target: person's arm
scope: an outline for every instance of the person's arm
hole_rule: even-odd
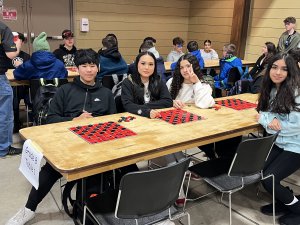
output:
[[[204,61],[201,55],[202,54],[198,54],[200,55],[199,64],[200,65],[200,69],[204,69]]]
[[[135,114],[150,118],[150,113],[151,109],[146,105],[140,105],[134,102],[136,95],[135,97],[134,88],[132,83],[127,77],[122,83],[122,87],[121,98],[123,106],[125,110],[126,111]]]
[[[19,55],[20,50],[21,46],[21,41],[19,38],[14,44],[14,38],[12,32],[9,27],[6,26],[1,32],[1,42],[3,46],[5,53],[8,58],[12,59]]]
[[[277,47],[278,52],[279,52],[283,51],[285,47],[284,46],[284,39],[285,33],[284,33],[280,36]]]
[[[170,66],[171,70],[174,71],[176,67],[177,63],[178,62],[173,62]]]
[[[30,76],[33,75],[32,66],[30,63],[30,61],[28,61],[20,65],[13,71],[14,77],[17,80],[28,80],[32,77]]]
[[[214,106],[215,102],[212,96],[212,90],[209,84],[202,83],[199,81],[193,85],[193,88],[195,96],[195,105],[200,108],[208,108]]]
[[[267,133],[273,134],[277,132],[277,131],[270,129],[269,129],[268,125],[271,123],[274,118],[276,118],[277,114],[270,112],[259,112],[259,116],[258,123],[260,123],[265,129]]]

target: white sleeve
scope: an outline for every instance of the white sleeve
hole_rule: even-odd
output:
[[[197,83],[193,85],[194,93],[195,97],[195,105],[200,108],[208,108],[214,106],[215,102],[212,96],[212,90],[209,84],[198,82]]]

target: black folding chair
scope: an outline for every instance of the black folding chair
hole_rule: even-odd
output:
[[[176,211],[173,206],[179,195],[180,188],[182,187],[189,164],[190,159],[186,158],[172,165],[165,167],[151,170],[134,172],[124,175],[121,180],[115,212],[115,214],[105,214],[97,215],[97,219],[99,223],[104,225],[111,224],[125,225],[126,224],[152,224],[167,219],[174,220],[187,215],[188,220],[188,224],[190,224],[190,217],[188,213],[184,211],[172,213],[172,212]],[[84,206],[84,217],[85,219],[87,209],[92,214],[88,208],[88,206]]]
[[[230,224],[232,224],[232,214],[231,195],[236,192],[242,189],[247,185],[269,178],[273,178],[273,224],[275,224],[275,207],[274,202],[275,198],[274,193],[274,177],[272,174],[264,175],[263,170],[265,162],[266,161],[274,143],[277,137],[278,133],[264,137],[249,139],[242,141],[239,145],[236,153],[231,163],[229,170],[227,174],[223,174],[213,177],[204,177],[204,180],[219,191],[222,192],[222,198],[224,193],[229,193],[229,202]]]

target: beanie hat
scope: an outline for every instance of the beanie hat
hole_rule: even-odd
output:
[[[44,32],[41,33],[34,39],[33,44],[33,52],[40,51],[50,51],[50,47],[48,42],[47,39],[47,34]]]

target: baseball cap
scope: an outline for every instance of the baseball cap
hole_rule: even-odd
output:
[[[70,37],[74,37],[74,35],[72,31],[67,29],[63,31],[62,34],[62,38],[65,39]]]

